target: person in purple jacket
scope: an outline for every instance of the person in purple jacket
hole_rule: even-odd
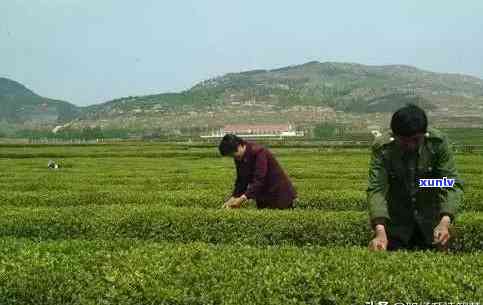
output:
[[[229,134],[224,136],[219,145],[219,150],[222,156],[228,156],[234,158],[236,169],[236,179],[233,193],[230,199],[224,203],[223,208],[240,208],[245,201],[252,199],[256,201],[257,208],[285,209],[294,207],[293,203],[297,196],[296,191],[288,177],[279,164],[271,152],[267,149],[253,142],[248,142],[233,134]]]

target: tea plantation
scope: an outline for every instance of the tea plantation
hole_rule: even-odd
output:
[[[456,224],[457,238],[449,254],[426,252],[373,253],[366,249],[371,237],[365,199],[369,157],[368,151],[355,149],[273,148],[274,153],[293,181],[299,195],[297,207],[290,211],[257,210],[252,201],[242,210],[222,210],[221,206],[232,190],[235,171],[233,160],[219,157],[216,147],[200,147],[172,144],[127,143],[94,145],[1,145],[0,153],[0,304],[274,304],[363,304],[384,301],[394,304],[437,302],[450,304],[483,302],[483,154],[456,154],[457,167],[465,183],[465,195]],[[51,158],[62,165],[59,170],[49,170],[46,165]]]

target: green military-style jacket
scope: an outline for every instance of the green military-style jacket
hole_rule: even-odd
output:
[[[412,162],[406,163],[403,153],[390,133],[376,137],[372,146],[372,153],[370,164],[367,193],[370,220],[373,226],[378,223],[385,223],[387,233],[389,238],[397,238],[407,243],[411,237],[416,224],[420,228],[428,245],[432,244],[434,227],[438,224],[443,215],[449,215],[453,222],[463,195],[463,183],[459,176],[455,166],[454,158],[446,136],[436,129],[428,129],[424,142],[413,156]],[[419,183],[419,178],[444,178],[455,179],[453,188],[420,188]]]

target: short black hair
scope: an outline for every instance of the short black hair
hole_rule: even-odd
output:
[[[395,112],[392,117],[391,122],[391,129],[394,135],[399,136],[410,136],[414,135],[418,133],[426,133],[427,131],[428,122],[426,114],[424,110],[418,106],[413,104],[408,104]]]
[[[219,145],[219,150],[222,156],[225,156],[230,155],[236,152],[239,144],[245,144],[245,141],[241,138],[233,134],[226,134],[222,139]]]

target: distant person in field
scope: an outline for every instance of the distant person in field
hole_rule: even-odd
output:
[[[255,143],[246,141],[235,135],[229,134],[224,136],[219,145],[219,150],[222,156],[229,156],[234,158],[237,174],[234,189],[232,196],[223,206],[225,208],[240,208],[245,201],[252,199],[256,201],[257,208],[264,208],[285,209],[293,207],[293,203],[296,197],[296,192],[291,182],[271,152],[267,149]]]
[[[48,164],[48,168],[51,169],[56,169],[60,168],[59,164],[52,160],[49,160]]]
[[[432,128],[428,129],[428,121],[424,110],[415,105],[407,105],[394,113],[391,122],[392,133],[384,134],[376,137],[372,147],[372,154],[369,173],[367,195],[370,219],[374,232],[374,236],[369,245],[370,250],[427,249],[433,249],[446,251],[453,234],[452,225],[455,219],[458,206],[462,199],[463,191],[463,184],[458,175],[447,137],[437,130]],[[445,178],[454,179],[452,186],[448,183],[446,187],[423,187],[428,185],[419,179]]]

